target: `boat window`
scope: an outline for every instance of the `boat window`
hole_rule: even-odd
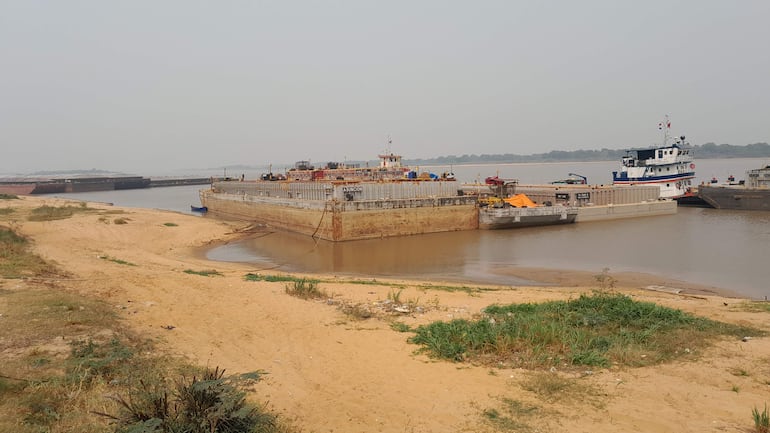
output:
[[[662,150],[658,150],[658,158],[662,158],[663,151]]]

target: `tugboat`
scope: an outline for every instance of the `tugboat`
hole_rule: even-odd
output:
[[[695,176],[692,149],[686,141],[684,135],[676,138],[670,143],[669,131],[671,125],[667,115],[663,122],[659,123],[659,127],[663,132],[663,140],[662,144],[647,148],[627,150],[626,156],[622,157],[620,171],[613,171],[613,185],[632,185],[647,184],[660,186],[660,199],[676,199],[692,195],[692,180]]]

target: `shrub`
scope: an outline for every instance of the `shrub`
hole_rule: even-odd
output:
[[[140,380],[129,392],[128,397],[118,396],[110,397],[119,404],[119,412],[115,414],[99,413],[118,422],[116,432],[178,432],[201,433],[227,433],[268,432],[277,431],[276,416],[246,402],[244,388],[258,381],[263,372],[256,372],[238,376],[225,377],[225,371],[217,367],[213,369],[208,368],[199,376],[183,377],[173,383],[169,390],[170,382],[162,378],[152,381]]]

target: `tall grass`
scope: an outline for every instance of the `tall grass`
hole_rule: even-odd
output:
[[[607,366],[613,363],[636,366],[658,363],[689,352],[706,344],[710,339],[719,335],[743,336],[760,334],[758,330],[713,321],[647,302],[640,302],[619,294],[597,293],[569,301],[556,301],[539,304],[494,305],[486,308],[484,318],[475,321],[457,320],[446,322],[436,322],[418,327],[410,341],[422,346],[421,350],[435,357],[456,361],[471,360],[490,363],[504,363],[511,366],[534,367],[569,365]]]

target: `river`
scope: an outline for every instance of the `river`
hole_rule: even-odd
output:
[[[496,270],[507,267],[539,268],[599,272],[606,268],[613,272],[637,272],[725,289],[750,298],[761,299],[770,296],[770,269],[767,259],[770,248],[770,212],[755,212],[679,207],[677,214],[622,220],[508,230],[456,232],[339,243],[317,241],[305,236],[282,232],[264,234],[209,250],[208,257],[213,260],[248,262],[259,268],[271,267],[282,271],[382,277],[431,278],[513,284],[511,277],[501,276]],[[544,164],[490,164],[420,167],[419,171],[441,172],[452,171],[460,182],[472,182],[490,176],[519,179],[520,183],[544,183],[567,177],[569,173],[577,173],[587,177],[591,184],[611,184],[611,172],[619,165],[613,162],[581,162]],[[198,190],[207,186],[180,186],[148,189],[65,194],[60,197],[113,203],[120,206],[154,208],[190,213],[190,205],[199,205]],[[731,174],[742,180],[746,171],[768,163],[767,158],[696,160],[696,184],[716,177],[723,181]]]

